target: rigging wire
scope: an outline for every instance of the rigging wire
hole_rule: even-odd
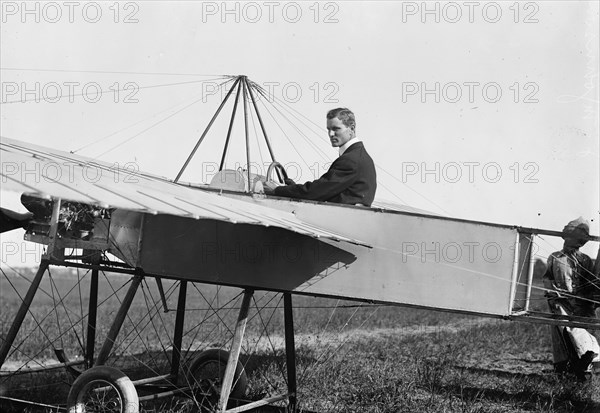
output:
[[[271,117],[277,126],[278,126],[282,133],[284,138],[287,140],[290,145],[294,150],[299,157],[309,169],[309,171],[311,167],[301,154],[298,149],[294,144],[285,131],[281,125],[273,115],[267,106],[261,101],[265,110]],[[274,107],[274,109],[276,109],[277,110],[278,109]]]
[[[376,164],[376,168],[382,171],[391,177],[396,181],[400,183],[413,192],[436,207],[441,211],[449,216],[453,215],[441,206],[435,202],[419,192],[406,183],[403,182],[394,175],[381,166]],[[386,187],[384,186],[388,191],[392,193],[392,195],[396,196],[396,194]]]
[[[191,332],[195,330],[196,332],[193,337],[191,337],[190,343],[187,349],[186,353],[189,354],[191,353],[191,349],[196,341],[197,337],[200,333],[200,328],[197,328],[204,324],[212,315],[209,311],[215,312],[213,305],[217,300],[217,308],[225,308],[219,306],[218,302],[219,294],[219,287],[213,296],[212,300],[209,303],[206,297],[201,292],[195,283],[190,284],[192,285],[200,295],[201,298],[207,303],[209,307],[200,309],[200,311],[204,311],[205,313],[202,319],[196,324],[191,327],[187,331],[182,334],[187,337]],[[228,305],[239,297],[238,295],[224,305]],[[208,335],[204,336],[206,337],[210,336],[214,330],[215,326]],[[226,313],[229,314],[229,309]],[[194,312],[194,309],[190,310]]]
[[[448,215],[453,215],[447,211],[441,206],[414,189],[406,183],[400,180],[381,166],[375,163],[376,168],[382,171],[397,181],[422,198],[438,208],[441,211]],[[308,119],[298,111],[293,108],[283,100],[273,96],[273,101],[293,115],[296,119],[300,120],[303,125],[309,126],[303,121],[293,114],[296,113],[305,118]],[[319,155],[326,159],[326,155],[317,145],[313,143],[307,135],[303,133],[279,110],[278,111],[282,117],[286,118],[297,130],[300,134]],[[377,183],[380,185],[403,203],[406,202],[387,186],[380,181]],[[322,141],[328,141],[324,138],[323,138],[321,133],[314,133]],[[318,127],[320,132],[321,128],[317,124],[310,120],[308,121]],[[259,91],[265,90],[263,88],[257,85]],[[263,93],[261,93],[265,98],[268,102],[268,97]],[[276,106],[272,103],[274,108]]]
[[[199,80],[195,81],[191,81],[161,84],[145,86],[134,85],[134,88],[127,86],[127,85],[133,82],[124,83],[123,88],[116,89],[100,90],[94,91],[97,96],[101,96],[106,93],[113,93],[125,91],[133,91],[137,93],[138,90],[181,85],[198,83],[202,83],[207,82],[204,80]],[[40,96],[35,96],[30,99],[28,98],[9,101],[0,101],[0,105],[7,104],[23,103],[27,102],[36,101],[36,102],[40,100]],[[69,93],[66,97],[62,93],[54,97],[53,95],[52,99],[57,99],[56,103],[57,102],[65,97],[72,98],[70,97],[85,96],[89,94],[85,91],[78,93]]]
[[[48,348],[42,348],[38,353],[31,357],[20,349],[23,343],[32,336],[35,330],[31,330],[17,345],[12,345],[13,349],[14,350],[7,355],[7,360],[16,351],[23,354],[28,358],[27,362],[34,362],[42,366],[44,366],[37,360],[37,356],[38,356]],[[49,316],[53,313],[51,312],[41,319],[39,322],[30,307],[27,311],[33,320],[37,327],[48,342],[53,346],[53,342],[46,333],[45,329],[42,329],[41,325],[45,320]],[[20,294],[15,286],[1,267],[0,266],[0,270],[10,285],[21,301],[24,301],[24,297]],[[24,365],[17,370],[18,371],[26,367]]]
[[[63,336],[75,329],[77,324],[87,316],[87,314],[81,314],[81,318],[74,321],[68,329],[62,332],[59,336],[52,339],[46,334],[46,330],[42,328],[42,325],[46,319],[52,315],[52,311],[48,312],[39,322],[29,307],[28,312],[34,321],[38,329],[45,338],[48,343],[48,345],[54,348],[54,343],[59,340],[62,340]],[[23,343],[33,335],[36,330],[32,330],[16,345],[12,344],[13,350],[12,354],[16,352],[23,354],[28,361],[11,373],[14,375],[26,368],[27,364],[31,362],[38,364],[40,367],[44,367],[39,361],[39,356],[50,347],[42,347],[38,352],[33,355],[28,354],[21,350]],[[22,302],[23,298],[2,268],[0,266],[0,270],[11,286]],[[60,305],[64,300],[76,287],[76,285],[71,288],[59,302]],[[19,272],[12,268],[10,269],[15,272],[15,273],[22,276]],[[103,301],[99,306],[105,302]]]
[[[111,133],[97,139],[74,150],[71,150],[70,153],[75,154],[80,151],[105,140],[121,132],[131,128],[140,124],[150,119],[154,118],[179,106],[183,104],[183,102],[179,103],[171,106],[165,109],[155,113],[148,117],[140,120],[134,123],[130,124]]]
[[[311,377],[315,375],[318,370],[323,368],[346,343],[350,340],[351,336],[352,335],[348,334],[345,339],[341,341],[333,351],[331,351],[329,356],[319,365],[315,362],[316,367],[310,370],[306,374],[306,369],[303,371],[301,379],[307,381]],[[377,311],[377,309],[375,309],[366,317],[358,327],[358,329],[362,329],[366,323],[370,320]],[[346,323],[346,324],[342,326],[338,333],[340,335],[359,309],[357,309],[350,317]],[[325,352],[322,352],[317,361],[318,361]],[[346,354],[349,352],[349,348],[343,353]],[[330,348],[331,344],[328,344],[328,348]]]
[[[463,271],[467,273],[471,273],[479,275],[504,282],[512,283],[512,280],[505,277],[502,277],[492,274],[481,271],[471,269],[457,265],[453,265],[448,263],[440,263],[440,265],[446,266],[450,268],[457,269]],[[385,250],[394,254],[401,254],[408,258],[417,259],[421,260],[421,257],[414,256],[414,255],[383,247],[379,246],[378,248]],[[591,302],[596,304],[600,304],[599,300],[590,299],[567,293],[563,293],[564,297],[575,298],[584,301]],[[546,292],[550,292],[555,291],[546,288],[533,285],[530,287],[537,290]],[[515,283],[517,286],[528,287],[529,284],[516,281]],[[321,280],[317,280],[315,283],[319,282]]]
[[[265,165],[261,147],[259,135],[257,131],[256,124],[252,110],[250,110],[250,118],[254,132],[254,135],[259,154],[260,162],[261,160],[259,171],[256,172],[260,175],[262,175],[261,171],[264,166]],[[250,173],[250,165],[248,165],[248,173]],[[253,190],[250,187],[249,190]]]
[[[282,104],[277,101],[281,100],[275,97],[274,96],[273,102],[269,101],[269,97],[267,96],[259,90],[257,91],[263,96],[266,101],[270,103],[273,108],[294,128],[301,138],[303,138],[306,143],[323,159],[328,161],[330,158],[325,151],[324,151],[307,136],[291,119],[282,112],[282,109],[287,110]],[[288,112],[297,119],[299,118],[288,110]],[[276,105],[276,104],[282,107],[280,110]],[[315,135],[320,136],[320,134],[315,133]],[[299,119],[301,123],[305,124],[300,119]],[[262,105],[266,107],[266,103]]]
[[[291,114],[314,133],[317,137],[321,137],[321,140],[328,143],[326,139],[321,136],[323,130],[322,125],[319,125],[299,111],[296,110],[285,101],[274,96],[272,97],[273,101],[277,100],[279,104]],[[264,88],[254,82],[250,82],[256,89],[266,100],[270,102],[270,98]],[[301,119],[299,117],[303,118],[311,124],[315,126],[313,127],[305,122]]]
[[[293,122],[289,119],[277,108],[273,104],[273,106],[296,130],[316,151],[323,159],[328,160],[326,154],[321,150],[311,141],[309,137],[300,131]],[[380,181],[378,184],[385,189],[404,204],[407,203],[402,198]],[[312,167],[308,163],[302,156],[297,149],[293,144],[285,132],[283,133],[286,138],[309,169],[312,171]],[[277,122],[274,117],[268,109],[264,103],[265,108],[271,117]],[[444,209],[440,207],[440,209]]]
[[[260,335],[251,348],[248,342],[248,338],[246,335],[246,343],[244,343],[242,347],[245,352],[253,354],[255,353],[262,338],[265,336],[269,342],[273,351],[273,355],[277,355],[275,349],[268,332],[267,327],[270,323],[277,309],[280,308],[279,305],[283,299],[283,295],[282,294],[277,305],[273,309],[265,325],[265,323],[261,313],[279,294],[273,294],[272,298],[263,307],[259,308],[258,303],[255,299],[254,294],[252,296],[252,300],[256,309],[256,314],[247,321],[251,322],[257,315],[263,327],[260,331]],[[259,368],[258,372],[273,389],[277,389],[277,388],[263,371]],[[275,362],[279,369],[280,374],[284,377],[283,371],[279,362],[276,359]],[[247,359],[243,366],[245,369],[250,360],[251,359]],[[264,296],[257,301],[261,301]]]
[[[482,274],[485,276],[489,276],[493,278],[498,278],[503,280],[504,281],[509,281],[511,280],[506,280],[502,278],[498,277],[495,277],[491,274],[486,274],[482,272],[479,273]],[[255,131],[255,135],[257,138],[258,141],[258,137],[256,132],[256,128],[253,118],[252,120]],[[381,168],[383,171],[391,176],[395,179],[398,179],[393,176],[393,175],[386,171]],[[526,285],[528,284],[520,283],[516,283],[519,285]],[[269,111],[269,115],[270,114],[272,118],[273,116]],[[292,123],[289,119],[285,119],[289,121],[288,122]],[[533,286],[533,288],[537,288],[539,287]],[[282,113],[282,112],[278,110],[281,115]],[[289,139],[286,134],[286,139],[287,137],[289,141]],[[523,266],[525,263],[526,262],[523,262]],[[546,289],[542,289],[542,290],[546,290],[547,291]],[[405,184],[407,187],[409,186]],[[412,190],[410,187],[408,188]],[[539,237],[542,238],[543,240],[543,237]],[[465,269],[466,271],[466,268],[462,268]],[[281,130],[281,125],[280,128]],[[400,182],[399,179],[398,181]],[[425,199],[427,199],[426,197]],[[293,147],[293,144],[292,145]],[[295,147],[294,148],[295,150]],[[434,204],[435,206],[435,203]],[[521,269],[522,271],[522,268]],[[364,325],[364,322],[363,323]]]
[[[139,132],[107,150],[96,156],[91,160],[96,160],[102,156],[127,143],[139,136],[158,125],[162,123],[185,110],[190,107],[202,100],[205,97],[203,96],[186,105],[182,108],[178,110],[166,117],[154,123],[148,127]]]
[[[574,260],[577,266],[583,270],[590,279],[585,281],[584,283],[580,283],[579,285],[585,287],[592,287],[600,291],[600,279],[596,278],[599,277],[591,270],[580,264],[578,261]],[[549,246],[552,247],[552,246],[542,235],[537,235],[536,238],[539,238]],[[554,253],[554,252],[549,253],[548,256]],[[543,256],[537,255],[535,257],[541,257]],[[592,261],[591,257],[587,257]],[[582,253],[583,254],[587,255],[588,254]]]
[[[77,327],[78,322],[73,322],[70,316],[65,304],[65,300],[70,293],[75,289],[71,288],[63,298],[50,271],[50,267],[48,267],[48,276],[51,284],[56,291],[57,296],[60,300],[58,303],[54,302],[58,329],[62,337],[59,320],[58,313],[58,305],[62,306],[71,328],[68,330],[72,330],[79,345],[82,352],[84,351],[85,347],[77,331],[76,325]],[[61,337],[61,347],[64,348],[64,341]],[[81,285],[79,279],[75,286]],[[83,310],[80,314],[84,315]],[[81,318],[84,319],[83,315]]]
[[[138,329],[139,325],[134,323],[130,316],[128,312],[125,315],[125,316],[130,324],[133,326],[133,330],[128,333],[122,340],[121,343],[125,341],[130,335],[134,333],[139,337],[141,337]],[[102,271],[103,276],[106,281],[108,286],[110,287],[113,292],[114,297],[116,298],[120,307],[122,303],[121,298],[117,295],[112,284],[104,271]],[[150,351],[146,344],[144,340],[141,340],[147,352],[150,353]],[[132,276],[124,285],[129,284],[133,280]],[[115,342],[113,344],[117,346],[117,348],[121,346]],[[144,318],[149,315],[148,313]],[[124,349],[126,349],[130,346],[128,346]],[[131,345],[131,341],[129,345]],[[113,355],[115,355],[113,351]]]
[[[161,334],[156,326],[154,318],[157,316],[160,323],[159,327],[162,326],[167,338],[167,344],[174,348],[174,344],[170,334],[169,333],[166,328],[165,322],[159,309],[160,305],[161,305],[160,300],[155,300],[146,279],[144,279],[140,286],[141,286],[145,305],[148,310],[148,313],[155,312],[154,316],[149,317],[149,321],[158,340],[159,344],[162,349],[166,359],[169,360],[166,348],[161,337]],[[165,299],[169,299],[170,295],[165,294]],[[149,301],[153,304],[151,308]],[[149,295],[151,299],[147,299]],[[172,290],[174,293],[174,288]]]
[[[187,73],[154,72],[146,72],[124,71],[111,71],[89,70],[56,69],[23,68],[4,67],[0,67],[0,70],[11,71],[23,71],[46,72],[80,73],[109,74],[124,74],[147,75],[184,76],[201,76],[214,77],[216,76],[220,78],[225,77],[235,77],[235,75],[211,74]]]

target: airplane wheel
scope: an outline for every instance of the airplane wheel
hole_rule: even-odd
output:
[[[193,360],[188,371],[188,380],[191,386],[195,388],[202,393],[209,394],[215,397],[217,402],[221,392],[221,388],[229,356],[227,351],[219,349],[210,349],[202,352]],[[233,385],[230,396],[232,398],[242,398],[245,393],[248,381],[242,364],[238,361],[236,368]]]
[[[68,413],[102,412],[125,413],[139,413],[139,401],[137,392],[134,385],[128,377],[118,369],[106,366],[98,366],[90,369],[81,374],[75,381],[70,390],[67,401],[67,409]]]

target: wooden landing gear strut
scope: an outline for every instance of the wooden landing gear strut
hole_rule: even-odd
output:
[[[297,413],[296,378],[295,351],[292,305],[291,293],[284,293],[284,311],[285,337],[288,393],[286,395],[276,396],[235,408],[227,410],[227,405],[236,373],[243,338],[247,324],[250,302],[255,291],[248,289],[244,293],[242,304],[236,325],[233,339],[223,381],[218,408],[218,412],[224,412],[233,413],[246,411],[255,408],[280,400],[288,399],[288,412],[293,413]]]
[[[284,293],[284,313],[285,335],[286,357],[288,384],[288,398],[289,402],[288,411],[291,413],[297,413],[297,401],[296,364],[295,343],[294,332],[292,298],[291,293]]]
[[[253,290],[245,290],[241,308],[236,325],[233,339],[222,385],[220,398],[218,406],[218,410],[224,412],[226,409],[232,387],[236,369],[241,349],[242,341],[247,323],[250,301],[254,292]]]
[[[82,373],[77,370],[76,379],[69,393],[67,408],[71,412],[99,408],[106,405],[112,406],[121,413],[137,413],[139,409],[139,402],[188,391],[186,388],[174,388],[167,392],[138,398],[136,387],[164,380],[176,384],[181,373],[182,347],[187,290],[187,281],[180,281],[170,374],[150,379],[132,381],[123,373],[117,369],[104,365],[108,362],[118,336],[136,295],[146,275],[141,270],[137,270],[129,282],[129,286],[101,348],[96,357],[94,355],[98,296],[99,256],[93,263],[90,287],[90,301],[88,307],[87,336],[84,359],[76,363],[85,365],[87,369]],[[243,367],[239,361],[243,338],[249,318],[249,308],[255,291],[248,289],[244,292],[229,354],[222,350],[209,350],[204,352],[218,351],[226,356],[218,359],[222,366],[226,364],[224,375],[220,377],[215,377],[216,382],[221,382],[216,411],[223,413],[234,413],[252,410],[259,407],[287,400],[287,412],[297,413],[295,349],[291,293],[283,293],[287,376],[287,392],[227,409],[229,399],[242,399],[246,385],[246,379]],[[45,273],[54,262],[52,258],[45,256],[24,298],[0,350],[0,366],[6,360]],[[69,362],[63,354],[66,362],[60,363],[63,367],[70,367],[74,362]]]
[[[40,266],[21,304],[13,322],[0,350],[0,367],[4,364],[25,317],[28,311],[42,279],[42,277],[49,265],[49,261],[46,259],[42,259]]]

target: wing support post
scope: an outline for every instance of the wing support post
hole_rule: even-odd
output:
[[[46,257],[41,260],[40,265],[36,274],[32,281],[15,317],[8,333],[3,341],[0,351],[0,367],[4,364],[25,317],[29,309],[35,295],[38,289],[44,273],[45,273],[49,265],[49,261]]]
[[[171,368],[171,376],[176,381],[179,374],[181,357],[182,340],[183,334],[185,314],[187,287],[187,281],[181,279],[179,287],[179,292],[176,316],[172,355]],[[158,276],[156,280],[159,280]]]
[[[233,384],[236,369],[239,358],[243,338],[247,324],[250,302],[251,298],[253,297],[254,291],[250,289],[245,289],[243,299],[235,329],[228,360],[223,381],[220,398],[218,406],[218,411],[225,412]]]
[[[286,360],[288,384],[288,399],[289,403],[288,408],[289,413],[297,413],[297,400],[296,365],[295,342],[294,332],[293,313],[292,298],[291,293],[284,293],[284,313],[285,335],[286,356]]]
[[[241,349],[242,342],[248,319],[250,302],[255,292],[250,289],[245,289],[242,303],[236,325],[221,389],[221,393],[217,411],[223,413],[239,413],[270,404],[271,403],[283,400],[288,399],[288,405],[286,411],[290,413],[297,413],[297,397],[295,340],[294,335],[293,314],[292,297],[291,293],[283,293],[284,306],[285,341],[288,393],[260,400],[234,408],[228,410],[227,406],[233,383]]]
[[[101,260],[101,255],[99,251],[93,251],[91,258],[91,262],[94,266],[91,273],[90,286],[90,290],[88,308],[87,333],[85,359],[87,368],[91,368],[94,363],[94,351],[96,330],[98,299],[98,286],[99,272],[98,267]]]
[[[41,282],[43,276],[50,264],[50,260],[64,257],[64,249],[58,247],[57,243],[58,239],[58,224],[60,213],[61,199],[54,199],[51,219],[50,224],[49,238],[47,254],[43,255],[39,268],[34,278],[31,283],[15,317],[9,331],[0,348],[0,367],[4,364],[20,328],[33,300]]]

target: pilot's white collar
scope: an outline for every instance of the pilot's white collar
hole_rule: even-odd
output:
[[[360,140],[358,137],[354,137],[339,148],[339,156],[340,156],[352,145],[358,142],[360,142]]]

